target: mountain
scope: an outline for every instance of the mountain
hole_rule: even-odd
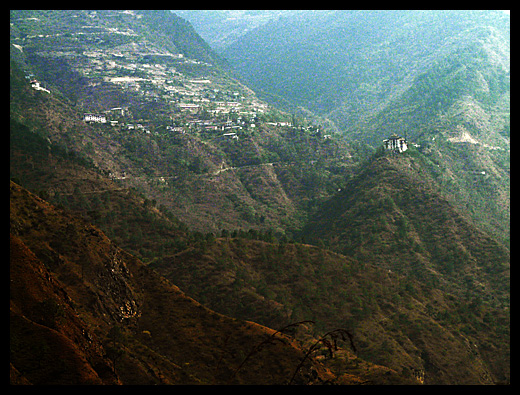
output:
[[[357,348],[360,357],[407,374],[421,371],[426,384],[507,382],[509,361],[509,250],[490,235],[480,230],[466,214],[460,212],[442,195],[423,162],[425,158],[418,152],[408,152],[399,156],[379,153],[340,192],[318,208],[301,232],[306,241],[321,247],[280,241],[272,246],[264,236],[250,233],[241,237],[230,237],[214,240],[200,247],[165,256],[152,264],[161,274],[175,281],[190,294],[220,312],[274,326],[282,322],[309,318],[327,326],[346,325],[359,342]]]
[[[238,40],[244,35],[251,30],[277,19],[281,16],[300,12],[297,10],[171,10],[176,14],[189,21],[200,35],[215,51],[219,52]]]
[[[304,108],[331,121],[339,132],[345,135],[349,141],[364,141],[377,149],[390,134],[398,133],[418,145],[426,146],[439,167],[440,181],[456,203],[472,214],[488,232],[493,232],[507,243],[509,238],[509,200],[510,16],[500,11],[307,11],[288,15],[250,31],[222,52],[239,75],[264,98],[297,112]],[[479,172],[485,176],[486,180],[474,177]]]
[[[430,267],[410,261],[412,274],[392,263],[384,265],[374,259],[369,259],[370,254],[377,255],[378,246],[366,247],[365,257],[357,259],[312,246],[295,243],[271,244],[261,240],[251,240],[250,236],[218,239],[201,247],[166,256],[152,266],[166,277],[177,282],[187,292],[220,312],[277,327],[282,322],[304,319],[316,320],[316,328],[343,326],[353,334],[358,357],[392,369],[404,377],[421,377],[425,384],[450,384],[507,382],[509,345],[506,279],[498,281],[503,289],[493,289],[494,278],[507,275],[507,269],[497,266],[489,282],[483,279],[483,284],[464,284],[472,277],[468,269],[455,280],[443,273],[434,279]],[[353,367],[337,360],[336,368]],[[394,259],[407,258],[405,252]]]
[[[198,36],[189,23],[167,11],[26,11],[11,11],[10,120],[11,240],[11,377],[12,383],[217,384],[290,383],[307,384],[488,384],[509,382],[509,179],[509,99],[508,48],[502,28],[482,19],[483,13],[442,13],[434,15],[448,33],[472,25],[471,14],[482,21],[484,28],[460,30],[460,38],[444,36],[442,45],[412,22],[408,24],[421,43],[437,42],[436,50],[406,64],[411,74],[394,72],[382,105],[374,95],[356,93],[367,100],[356,114],[356,128],[347,130],[331,118],[335,110],[319,113],[296,103],[289,114],[264,103],[249,87],[233,78],[225,62]],[[342,20],[349,19],[360,46],[369,49],[386,38],[367,28],[397,16],[414,21],[413,13],[300,11],[252,30],[233,44],[266,30],[308,20],[301,31],[317,33],[326,21],[340,38]],[[398,155],[383,151],[380,140],[394,132],[407,136],[409,150]],[[394,46],[402,54],[420,53],[397,39],[390,28],[386,35],[396,41],[378,56],[389,56]],[[371,70],[346,39],[353,60],[369,75]],[[302,92],[302,97],[321,94],[317,83],[314,93]],[[51,364],[62,355],[67,366]],[[270,94],[270,98],[288,103],[290,99]],[[422,26],[428,26],[430,14],[425,11]],[[270,13],[257,12],[258,21]]]
[[[436,68],[449,66],[443,72],[461,69],[456,76],[462,81],[473,77],[476,84],[489,81],[493,85],[487,95],[499,95],[508,79],[509,65],[509,16],[501,12],[481,11],[340,11],[309,11],[283,17],[249,32],[222,52],[232,65],[254,88],[274,97],[281,97],[294,105],[303,106],[321,115],[329,116],[345,133],[362,132],[364,123],[373,124],[372,119],[394,103],[413,115],[426,107],[402,97],[422,78]],[[450,105],[457,96],[460,85],[450,86],[451,92],[444,87],[444,82],[435,76],[424,90],[442,102],[436,113]],[[479,66],[481,75],[465,78],[464,73],[471,73]],[[385,135],[367,136],[381,139]],[[443,98],[439,97],[443,88]]]
[[[488,281],[494,286],[482,286],[489,291],[494,288],[507,291],[509,263],[509,249],[478,229],[468,215],[454,207],[441,193],[433,178],[425,171],[424,158],[420,153],[411,151],[398,156],[379,154],[336,195],[321,206],[302,231],[306,238],[316,243],[320,240],[333,249],[341,251],[349,255],[409,274],[415,270],[417,265],[423,273],[427,271],[434,275],[451,274],[458,271],[478,270],[469,276],[482,281],[489,275]]]
[[[308,207],[333,191],[344,169],[352,163],[349,145],[302,118],[295,119],[299,127],[291,126],[291,116],[270,108],[258,99],[252,91],[228,75],[215,59],[216,55],[194,35],[192,28],[169,12],[106,11],[76,11],[27,11],[12,13],[11,42],[12,71],[11,76],[11,119],[22,124],[51,142],[90,161],[100,174],[118,181],[119,187],[136,188],[196,230],[218,232],[222,229],[253,228],[271,228],[278,232],[299,227]],[[319,185],[296,195],[284,181],[291,182],[295,180],[322,180]],[[46,189],[58,197],[71,192],[67,185],[46,185]],[[108,121],[103,124],[85,121],[85,114],[103,114]],[[33,89],[29,82],[34,78],[51,93]],[[55,26],[47,21],[60,13],[62,22]],[[174,34],[173,43],[164,43],[164,36]],[[165,32],[163,19],[172,25]]]
[[[42,45],[51,47],[57,44],[51,40],[37,40],[44,38],[59,38],[59,44],[63,50],[78,50],[85,42],[107,48],[124,45],[137,41],[146,46],[148,50],[160,56],[159,50],[165,51],[161,54],[166,57],[168,52],[175,54],[179,53],[188,58],[213,64],[217,64],[223,61],[195,31],[189,23],[175,14],[158,10],[141,10],[137,12],[117,10],[91,10],[85,11],[45,10],[41,11],[33,10],[11,10],[11,38],[20,39],[21,47],[26,49],[26,45],[32,46],[31,40],[35,39]],[[84,21],[89,21],[89,25],[83,25]]]
[[[38,258],[26,246],[19,238],[11,234],[10,241],[10,374],[11,384],[120,384],[109,359],[104,355],[101,342],[89,332],[90,328],[79,318],[73,307],[70,299],[64,290]]]
[[[92,356],[84,357],[102,379],[125,384],[180,383],[227,383],[249,352],[275,332],[249,321],[247,316],[277,324],[305,318],[315,320],[318,333],[345,324],[353,337],[357,355],[342,346],[333,359],[327,359],[327,347],[321,347],[321,359],[312,362],[320,380],[331,380],[337,383],[431,383],[490,383],[500,378],[499,361],[502,355],[504,335],[488,339],[485,328],[505,325],[506,316],[492,309],[487,300],[480,306],[478,317],[467,311],[466,298],[424,285],[412,277],[380,267],[307,245],[281,244],[237,238],[223,238],[192,246],[149,267],[117,247],[98,229],[50,205],[11,182],[12,285],[11,302],[12,314],[23,312],[25,324],[17,324],[19,317],[11,320],[13,375],[33,383],[49,383],[44,371],[38,370],[38,380],[29,371],[30,357],[21,350],[36,347],[26,335],[26,324],[33,322],[40,331],[57,331],[69,337],[70,350],[84,350],[77,342],[89,341],[104,365],[92,364]],[[234,378],[240,383],[263,383],[284,382],[303,356],[296,351],[312,344],[310,328],[296,326],[297,332],[286,333],[302,340],[281,343],[277,349],[268,348],[248,361]],[[188,297],[158,273],[174,280],[191,294],[199,294],[209,305],[216,304],[217,311],[229,310],[242,321],[209,310]],[[82,381],[74,378],[75,368],[84,373],[84,367],[75,363],[66,368],[49,364],[67,380],[56,379],[56,384],[97,382],[89,376]],[[75,354],[64,347],[55,347],[52,338],[46,341],[50,348],[71,359]],[[36,267],[42,280],[29,281],[27,264]],[[54,288],[37,291],[34,286],[50,282]],[[36,305],[51,312],[40,318]],[[27,291],[38,296],[33,303],[26,298]],[[52,358],[43,347],[43,356]],[[475,333],[476,324],[484,326]],[[275,354],[278,364],[271,363]],[[366,359],[379,362],[367,364]]]
[[[52,384],[208,384],[214,383],[267,384],[288,382],[305,353],[294,341],[283,334],[254,323],[241,321],[213,312],[187,296],[175,286],[144,265],[136,258],[115,246],[99,229],[54,207],[11,182],[10,189],[11,250],[10,261],[11,293],[10,297],[11,373],[13,383]],[[314,371],[314,380],[327,378],[327,370],[309,359],[300,373]],[[248,354],[265,341],[264,347],[245,361]]]
[[[479,229],[467,214],[458,210],[440,191],[433,178],[426,170],[423,155],[412,149],[397,156],[380,152],[347,184],[343,190],[320,207],[301,232],[313,243],[323,243],[333,250],[340,251],[365,263],[418,280],[422,284],[447,293],[449,298],[458,298],[467,308],[458,307],[459,313],[464,310],[472,316],[462,331],[469,335],[483,336],[498,340],[497,347],[502,348],[505,356],[508,352],[508,325],[499,324],[486,335],[481,325],[488,321],[477,311],[485,305],[490,314],[509,315],[510,250],[487,233]]]

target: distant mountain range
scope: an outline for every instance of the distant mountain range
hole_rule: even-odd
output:
[[[201,36],[215,51],[220,52],[230,45],[237,41],[247,33],[252,30],[275,20],[283,16],[292,15],[301,12],[297,10],[172,10],[172,12],[189,21]]]
[[[396,107],[400,107],[403,116],[415,117],[422,127],[433,118],[447,111],[461,96],[474,93],[471,85],[465,86],[465,92],[455,83],[448,89],[444,86],[452,77],[450,73],[455,73],[461,81],[474,79],[482,93],[478,100],[486,100],[491,107],[501,102],[503,93],[508,91],[510,24],[510,15],[497,11],[346,11],[308,11],[286,16],[252,30],[224,50],[223,54],[238,72],[255,88],[273,98],[280,97],[296,106],[302,106],[333,120],[342,131],[370,138],[372,142],[383,137],[392,128],[411,126],[407,120],[401,124],[386,124],[383,130],[377,119]],[[435,96],[436,103],[416,102],[408,93],[426,86],[420,84],[428,78],[432,82],[422,100]],[[420,111],[431,112],[426,120]],[[477,72],[477,76],[464,75]]]

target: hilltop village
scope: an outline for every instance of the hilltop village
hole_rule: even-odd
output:
[[[88,88],[95,90],[100,84],[114,84],[139,105],[125,105],[103,108],[91,108],[92,104],[86,101],[79,101],[79,107],[84,109],[83,119],[86,123],[110,126],[117,129],[147,133],[212,133],[237,140],[241,134],[253,130],[262,123],[275,127],[293,127],[293,122],[288,120],[289,115],[284,115],[269,108],[267,104],[257,99],[253,92],[233,81],[223,78],[221,73],[213,73],[210,64],[190,59],[179,53],[171,53],[157,49],[150,44],[133,42],[105,50],[94,50],[84,51],[80,54],[72,51],[48,51],[38,55],[57,59],[72,64],[75,71],[88,79]],[[34,89],[51,93],[48,89],[42,88],[36,77],[38,70],[27,72],[26,78]],[[307,123],[299,125],[297,129],[319,132],[318,128]],[[182,72],[186,67],[195,65],[198,71]],[[151,116],[152,111],[142,111],[148,107],[162,109]],[[132,35],[132,32],[109,31],[109,33]],[[206,71],[208,75],[194,76],[202,71]],[[18,51],[23,51],[23,44],[15,47]],[[52,39],[49,34],[38,39]],[[30,37],[25,37],[23,42],[30,41]],[[331,138],[329,134],[322,137],[326,139]]]
[[[140,130],[153,133],[161,128],[168,131],[183,132],[190,131],[224,131],[230,133],[249,128],[254,128],[259,121],[259,117],[269,112],[267,104],[259,100],[251,90],[226,76],[215,65],[189,57],[179,52],[172,52],[171,48],[160,46],[130,27],[111,27],[93,10],[87,15],[91,23],[75,26],[75,31],[69,28],[80,20],[79,15],[70,15],[70,21],[62,21],[50,30],[48,26],[44,27],[38,17],[24,18],[23,22],[30,33],[12,37],[12,51],[22,56],[32,53],[39,58],[42,69],[26,69],[26,77],[34,89],[50,93],[53,89],[44,78],[45,72],[43,68],[56,68],[65,63],[75,74],[74,78],[85,81],[83,89],[94,94],[108,90],[122,90],[120,102],[103,98],[98,101],[88,100],[88,95],[78,95],[76,107],[84,111],[84,122],[104,124],[129,130]],[[142,16],[131,11],[114,11],[114,15],[104,15],[116,19],[133,20],[138,23]],[[288,125],[287,119],[275,119],[267,116],[266,121]],[[59,48],[55,45],[59,41]]]
[[[84,113],[83,121],[89,124],[109,125],[120,130],[139,131],[150,135],[153,129],[154,134],[162,132],[171,132],[184,134],[188,132],[218,135],[219,131],[221,136],[238,139],[239,135],[248,131],[253,131],[259,124],[263,123],[272,127],[286,127],[294,129],[293,124],[287,121],[265,122],[253,111],[242,111],[235,107],[212,113],[208,118],[208,112],[204,107],[197,105],[187,105],[183,103],[178,106],[181,110],[181,114],[177,113],[172,117],[172,123],[167,125],[152,125],[135,122],[128,107],[116,107],[97,113]],[[319,133],[319,128],[312,126],[300,126],[296,129]],[[324,140],[332,137],[330,135],[323,135]],[[225,102],[224,106],[229,104]]]
[[[274,114],[266,103],[259,101],[253,93],[243,86],[236,86],[236,81],[231,84],[220,75],[209,72],[207,76],[196,77],[179,71],[187,64],[203,65],[203,69],[211,68],[209,64],[189,59],[180,54],[174,54],[162,52],[148,48],[149,52],[144,57],[138,44],[132,43],[106,52],[92,51],[85,53],[88,59],[86,63],[77,67],[78,71],[87,76],[98,75],[105,82],[116,84],[124,91],[137,96],[143,101],[153,105],[160,102],[167,107],[167,115],[162,117],[161,121],[144,119],[133,113],[133,109],[128,106],[109,108],[100,112],[85,113],[84,118],[85,122],[108,124],[122,129],[142,131],[148,133],[165,131],[181,133],[192,132],[221,132],[225,136],[237,139],[241,131],[253,130],[260,122],[272,126],[293,127],[293,123],[278,113]],[[300,129],[319,131],[315,126],[299,125]],[[166,65],[161,60],[169,59]],[[323,137],[330,138],[330,134]]]

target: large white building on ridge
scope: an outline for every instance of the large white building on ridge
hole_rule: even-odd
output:
[[[384,148],[391,151],[398,153],[402,153],[408,149],[408,144],[405,138],[403,138],[395,134],[394,134],[387,139],[383,140]]]

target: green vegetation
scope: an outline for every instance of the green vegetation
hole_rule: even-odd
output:
[[[224,54],[240,75],[267,98],[279,97],[278,104],[286,102],[293,106],[301,106],[330,119],[343,131],[366,139],[377,145],[387,130],[394,131],[407,127],[417,131],[416,123],[426,116],[430,118],[450,105],[461,92],[470,93],[493,105],[498,97],[509,85],[509,17],[501,12],[479,11],[342,11],[302,11],[258,28],[226,47]],[[379,116],[386,116],[386,122],[378,122]],[[420,91],[423,95],[408,97]],[[395,126],[404,115],[403,123]],[[489,91],[481,82],[486,81]],[[399,108],[400,116],[394,113]]]

